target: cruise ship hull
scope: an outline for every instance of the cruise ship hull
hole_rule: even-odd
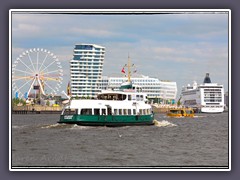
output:
[[[204,113],[222,113],[224,110],[224,108],[201,108],[201,112]]]

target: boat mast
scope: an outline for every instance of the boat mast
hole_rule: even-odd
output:
[[[127,64],[128,68],[128,82],[131,82],[130,78],[131,80],[131,61],[129,55],[128,56],[128,66]]]

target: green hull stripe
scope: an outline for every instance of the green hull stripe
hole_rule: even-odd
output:
[[[128,115],[116,115],[118,116],[110,115],[105,116],[103,115],[61,115],[59,123],[66,123],[85,124],[97,124],[101,125],[110,124],[153,124],[154,116],[152,115],[142,115],[138,116]]]

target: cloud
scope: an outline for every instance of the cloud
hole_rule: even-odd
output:
[[[39,33],[40,31],[40,27],[36,25],[26,24],[20,24],[19,23],[18,28],[13,28],[13,33],[16,33],[16,31],[25,32],[26,34],[31,33],[35,32],[33,33]]]
[[[41,32],[41,28],[38,26],[37,25],[25,24],[21,23],[23,24],[18,24],[18,26],[17,27],[13,27],[12,31],[14,39],[15,38],[25,38],[34,37],[40,34]]]
[[[172,48],[164,47],[155,47],[154,49],[153,47],[153,52],[160,54],[171,54],[175,52],[176,51]]]
[[[185,84],[189,83],[193,80],[197,80],[202,81],[206,72],[210,73],[216,81],[227,83],[227,79],[228,51],[228,14],[223,14],[197,13],[195,14],[178,14],[134,15],[91,15],[43,14],[14,14],[12,17],[12,53],[13,61],[21,52],[31,48],[45,48],[57,55],[62,64],[66,78],[69,71],[69,60],[73,55],[73,48],[76,43],[92,43],[101,45],[106,47],[106,51],[103,71],[104,75],[110,75],[116,73],[120,73],[122,66],[127,63],[128,55],[130,56],[132,63],[136,64],[139,73],[155,77],[162,79],[176,81],[180,87]]]
[[[103,38],[101,37],[105,37],[114,36],[117,34],[115,33],[107,30],[101,29],[93,29],[87,28],[89,29],[85,28],[86,29],[82,28],[74,27],[75,28],[70,28],[69,32],[75,34],[77,34],[83,36],[99,37]]]

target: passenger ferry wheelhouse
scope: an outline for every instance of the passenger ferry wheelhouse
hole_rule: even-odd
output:
[[[139,90],[132,88],[132,84],[130,78],[130,59],[128,65],[128,81],[124,83],[118,91],[110,90],[104,90],[97,95],[97,99],[91,100],[86,99],[74,100],[70,100],[68,105],[65,106],[60,117],[59,123],[71,123],[83,125],[104,125],[109,126],[132,125],[153,125],[154,116],[151,105],[148,104],[147,95]]]
[[[216,83],[211,83],[210,76],[209,78],[209,73],[207,73],[205,78],[203,84],[198,85],[195,81],[192,86],[188,85],[187,87],[183,87],[181,95],[181,101],[184,106],[190,107],[198,111],[206,113],[219,113],[224,111],[224,90],[223,85],[220,85]]]

